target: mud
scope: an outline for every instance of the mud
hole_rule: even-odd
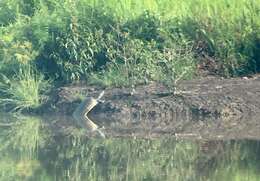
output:
[[[173,136],[182,138],[231,139],[244,139],[242,138],[256,139],[260,139],[260,75],[249,77],[229,79],[225,79],[214,77],[208,77],[182,82],[178,85],[177,90],[174,95],[168,88],[163,85],[158,83],[154,83],[147,85],[143,85],[136,87],[134,94],[131,94],[131,89],[125,88],[116,88],[106,89],[104,97],[105,102],[97,105],[90,113],[89,117],[103,129],[106,135],[116,137],[150,137]],[[59,88],[52,95],[49,102],[45,106],[41,113],[66,116],[71,116],[74,110],[80,102],[79,95],[96,97],[103,89],[99,87],[93,87],[80,84],[76,85],[71,85]],[[73,120],[63,120],[56,125],[64,125],[66,121],[73,126]]]

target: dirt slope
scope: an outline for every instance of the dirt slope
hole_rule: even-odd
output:
[[[123,137],[125,136],[142,137],[175,136],[180,137],[224,139],[222,138],[252,138],[256,139],[260,138],[260,122],[259,118],[260,112],[260,74],[250,78],[245,78],[223,79],[214,77],[210,77],[181,82],[177,90],[176,94],[171,93],[165,86],[156,83],[137,87],[134,95],[130,95],[131,89],[121,88],[106,89],[104,98],[105,102],[97,105],[90,114],[89,117],[104,129],[107,135]],[[71,85],[59,88],[52,96],[51,100],[45,108],[43,113],[63,115],[71,115],[73,111],[79,103],[78,94],[96,97],[103,88],[83,86],[84,85]]]

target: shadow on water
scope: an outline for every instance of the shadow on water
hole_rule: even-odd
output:
[[[228,180],[243,181],[248,180],[253,181],[259,180],[260,176],[260,141],[252,140],[219,140],[215,141],[197,140],[179,140],[174,138],[152,139],[122,139],[117,138],[103,139],[88,139],[77,129],[64,136],[58,136],[50,130],[43,118],[35,117],[29,117],[18,115],[1,115],[0,120],[0,181],[17,180],[41,181],[56,180],[87,180],[138,181],[177,180],[175,181],[216,180]]]

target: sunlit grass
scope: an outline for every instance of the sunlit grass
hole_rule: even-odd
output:
[[[253,15],[257,12],[250,12],[250,8],[259,8],[258,4],[259,0],[250,1],[242,0],[219,0],[215,1],[207,0],[196,0],[192,1],[184,0],[105,0],[83,0],[88,4],[92,5],[94,7],[103,7],[104,10],[111,11],[115,16],[119,17],[130,18],[134,18],[140,15],[145,11],[149,10],[149,11],[163,16],[163,18],[184,17],[196,15],[198,16],[193,18],[206,17],[213,17],[215,16],[224,18],[232,21],[240,17],[247,15]],[[251,5],[256,5],[254,7]]]
[[[1,77],[0,87],[0,91],[2,95],[0,98],[0,103],[1,105],[6,107],[6,106],[10,107],[13,111],[16,111],[31,108],[35,108],[41,105],[42,97],[41,93],[43,92],[44,88],[47,88],[48,83],[45,81],[42,75],[38,74],[30,68],[26,68],[24,69],[20,69],[20,70],[14,77],[10,78],[9,78],[2,74]]]
[[[0,47],[0,57],[11,66],[6,67],[7,73],[13,64],[13,59],[28,59],[33,65],[37,60],[38,70],[55,79],[69,82],[83,80],[92,75],[96,83],[104,84],[109,86],[129,84],[129,77],[139,80],[144,78],[143,72],[145,67],[148,71],[153,71],[151,67],[143,65],[132,66],[115,68],[108,68],[107,64],[114,62],[118,63],[128,56],[124,56],[123,48],[133,56],[129,58],[138,59],[139,54],[135,54],[140,46],[135,49],[127,46],[133,42],[136,46],[140,41],[145,47],[150,43],[154,43],[153,51],[163,51],[168,48],[175,49],[168,44],[174,45],[178,41],[189,41],[192,48],[190,52],[183,51],[181,55],[192,59],[193,65],[199,63],[206,66],[210,71],[226,76],[237,76],[260,71],[259,55],[260,25],[260,0],[247,1],[243,0],[220,0],[216,1],[204,0],[113,0],[81,0],[77,1],[65,0],[40,1],[42,3],[35,3],[15,0],[11,2],[7,0],[2,0],[3,12],[0,21],[4,26],[0,27],[0,34],[3,38],[1,44],[4,48]],[[194,72],[194,68],[185,69],[185,65],[174,65],[172,70],[178,70],[186,72],[191,76]],[[173,82],[172,77],[166,74],[156,79],[163,79],[167,78],[166,82]],[[132,41],[126,42],[122,35],[127,34]],[[145,52],[156,61],[157,57],[149,51]],[[36,99],[32,99],[28,102],[38,105]],[[119,50],[111,57],[110,52],[118,49]],[[142,57],[143,61],[149,62],[149,57]],[[100,69],[107,71],[99,75]],[[197,56],[191,58],[190,53]],[[125,75],[128,71],[131,75]],[[131,72],[132,68],[136,69]]]
[[[192,1],[186,0],[137,0],[109,0],[105,1],[101,0],[84,0],[88,3],[95,7],[101,8],[108,14],[112,14],[124,22],[129,20],[138,18],[144,11],[148,11],[157,16],[161,23],[170,20],[177,19],[176,23],[172,25],[180,34],[184,35],[194,41],[194,46],[199,52],[200,56],[208,55],[216,64],[219,73],[226,76],[235,76],[243,74],[255,72],[260,70],[259,50],[260,28],[260,0],[249,1],[243,0],[220,0],[216,1],[206,0],[196,0]]]

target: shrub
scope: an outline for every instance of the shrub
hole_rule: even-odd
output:
[[[107,86],[133,86],[139,84],[147,83],[151,81],[160,81],[167,84],[170,87],[174,88],[179,80],[191,77],[194,73],[195,69],[195,63],[193,54],[189,45],[185,47],[180,45],[175,45],[175,47],[168,48],[166,47],[162,50],[158,49],[155,42],[148,43],[144,43],[142,40],[129,38],[128,35],[125,35],[123,43],[117,45],[117,47],[112,47],[106,51],[109,52],[108,56],[110,61],[105,69],[100,73],[94,73],[90,78],[90,82],[94,83],[98,83]]]
[[[105,51],[106,47],[104,36],[111,31],[111,26],[113,26],[113,21],[110,17],[105,15],[101,12],[97,10],[91,9],[86,7],[81,13],[76,8],[73,12],[69,12],[66,21],[67,25],[66,29],[62,29],[58,28],[56,31],[52,32],[53,38],[49,39],[41,53],[37,59],[37,67],[42,71],[54,77],[57,79],[69,82],[86,78],[87,75],[93,71],[99,68],[106,63]],[[78,14],[76,13],[80,13],[80,18]]]
[[[177,69],[184,70],[179,66],[187,66],[181,61],[188,62],[193,61],[189,75],[194,71],[194,64],[198,62],[206,68],[213,67],[212,71],[228,76],[236,76],[255,72],[260,70],[259,51],[259,11],[260,7],[256,1],[228,1],[222,0],[211,2],[204,0],[198,2],[169,0],[159,1],[152,0],[146,1],[117,1],[111,0],[103,1],[99,0],[95,1],[84,0],[72,1],[49,0],[45,1],[33,0],[11,1],[3,0],[0,4],[3,5],[0,14],[0,34],[1,38],[0,47],[0,71],[7,76],[18,69],[17,63],[23,59],[28,59],[31,65],[36,66],[38,71],[47,77],[66,82],[71,82],[88,78],[102,79],[107,81],[107,84],[129,84],[143,82],[169,78],[168,82],[172,81],[171,77]],[[173,61],[168,60],[169,54],[174,55]],[[154,70],[158,70],[158,75],[153,74]],[[163,62],[167,59],[167,67]],[[18,54],[23,55],[18,58]],[[104,78],[100,76],[109,76]]]

